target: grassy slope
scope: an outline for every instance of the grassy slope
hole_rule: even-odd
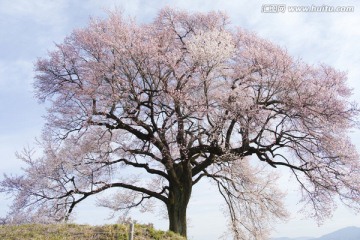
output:
[[[9,226],[0,226],[0,239],[5,240],[29,240],[27,239],[36,240],[128,240],[129,226],[118,224],[114,225],[94,226],[85,225],[67,224],[48,225],[30,224],[29,225]],[[155,230],[152,227],[144,225],[135,225],[134,240],[185,240],[185,239],[171,232],[167,232]]]

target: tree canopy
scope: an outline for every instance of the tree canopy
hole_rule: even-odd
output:
[[[348,136],[349,131],[357,125],[356,118],[359,112],[357,105],[350,101],[351,90],[346,84],[347,74],[325,65],[312,66],[290,56],[286,50],[243,29],[231,27],[225,14],[220,12],[192,13],[166,8],[160,11],[152,23],[140,24],[125,18],[117,11],[109,12],[107,19],[92,19],[87,27],[75,30],[45,58],[40,58],[35,65],[37,74],[35,80],[36,98],[49,104],[46,126],[40,143],[44,154],[35,158],[30,150],[18,155],[28,165],[22,176],[5,176],[1,183],[1,191],[15,194],[9,221],[44,221],[68,219],[75,206],[90,196],[113,189],[112,195],[101,200],[101,205],[117,211],[140,207],[149,209],[154,198],[166,206],[169,219],[169,229],[186,236],[186,210],[193,186],[204,179],[210,179],[224,198],[235,239],[265,239],[274,220],[286,218],[287,214],[282,202],[284,195],[276,185],[275,168],[288,168],[299,184],[304,205],[310,209],[310,216],[320,221],[329,216],[336,206],[336,198],[354,209],[359,209],[360,198],[359,157]]]

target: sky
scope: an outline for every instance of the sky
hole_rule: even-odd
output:
[[[255,32],[259,35],[287,49],[290,55],[300,58],[311,64],[324,63],[348,72],[348,84],[353,90],[353,100],[360,100],[360,2],[347,0],[339,1],[313,0],[309,1],[277,0],[205,0],[161,0],[155,1],[145,0],[0,0],[0,179],[3,174],[18,174],[23,165],[15,156],[15,152],[27,146],[34,146],[34,139],[40,136],[44,121],[42,117],[46,112],[46,106],[37,102],[33,95],[33,64],[37,58],[46,56],[48,50],[54,49],[54,43],[59,43],[74,29],[86,26],[90,16],[105,17],[104,9],[119,7],[127,15],[133,17],[140,23],[151,22],[162,7],[167,6],[192,11],[201,11],[220,10],[227,13],[233,26],[238,26]],[[310,236],[316,237],[346,226],[360,226],[360,216],[340,205],[333,217],[320,226],[313,220],[304,218],[299,211],[299,193],[285,172],[279,183],[280,188],[289,192],[285,202],[292,215],[288,222],[275,224],[274,237],[285,236],[289,237]],[[189,207],[189,237],[194,240],[217,239],[226,231],[226,220],[223,214],[224,206],[214,187],[205,183],[195,187]],[[103,209],[94,207],[91,201],[80,206],[76,222],[94,224],[111,223],[116,220],[106,220],[109,214]],[[326,6],[353,6],[354,12],[289,12],[291,6],[316,6],[326,10]],[[153,222],[157,228],[166,230],[168,222],[162,218],[163,213],[147,214],[135,212],[132,217],[142,223]],[[6,195],[0,195],[0,217],[6,214],[10,202]],[[360,131],[356,129],[350,136],[360,152]],[[277,3],[286,7],[284,12],[273,13]]]

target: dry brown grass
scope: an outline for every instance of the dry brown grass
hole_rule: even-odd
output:
[[[27,224],[25,225],[17,225],[10,226],[8,225],[0,226],[0,239],[5,240],[79,240],[128,240],[129,226],[119,224],[99,226],[80,225],[72,224],[51,224],[47,225],[33,224]],[[152,227],[148,225],[137,225],[136,223],[135,227],[134,240],[186,240],[178,235],[171,232],[167,232],[156,230]]]

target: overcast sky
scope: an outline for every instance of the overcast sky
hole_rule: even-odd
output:
[[[287,49],[291,55],[301,58],[311,64],[326,63],[338,69],[348,71],[349,84],[354,90],[354,99],[360,99],[360,1],[332,1],[318,0],[314,1],[268,0],[252,0],[248,1],[234,0],[205,0],[201,1],[193,0],[163,1],[139,0],[0,0],[0,173],[19,173],[22,164],[15,157],[14,153],[29,145],[33,145],[34,138],[39,136],[44,122],[41,116],[45,114],[45,106],[37,103],[32,94],[33,64],[37,57],[45,57],[48,50],[52,50],[55,42],[60,42],[75,28],[86,26],[90,16],[100,17],[105,15],[103,9],[118,7],[124,10],[125,14],[136,18],[138,22],[149,22],[155,17],[159,9],[166,6],[193,11],[223,10],[228,14],[233,25],[253,31]],[[273,237],[284,236],[292,237],[305,236],[319,236],[346,226],[360,226],[360,216],[341,206],[332,218],[319,227],[314,221],[306,219],[298,212],[299,208],[296,204],[299,200],[299,193],[294,190],[287,177],[282,177],[280,184],[281,188],[288,190],[287,205],[293,214],[289,222],[276,225]],[[215,194],[216,189],[204,184],[195,187],[189,209],[189,239],[200,240],[217,239],[226,229],[226,222],[222,213],[221,199]],[[354,12],[290,12],[286,8],[284,13],[265,13],[270,10],[268,4],[275,3],[290,6],[354,6]],[[78,214],[78,222],[94,224],[111,223],[115,220],[105,220],[108,214],[92,205],[82,204]],[[143,223],[153,222],[157,228],[167,229],[167,222],[158,214],[134,214],[134,218]],[[9,202],[4,195],[0,195],[0,216],[5,216]],[[360,132],[355,130],[352,136],[353,142],[360,148]]]

